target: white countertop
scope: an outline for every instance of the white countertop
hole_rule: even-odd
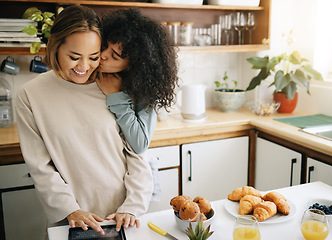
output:
[[[315,182],[313,183],[305,184],[279,189],[275,189],[296,205],[296,212],[294,217],[285,222],[269,224],[260,223],[260,228],[262,240],[304,240],[300,230],[300,221],[306,204],[310,201],[316,199],[332,199],[332,187],[321,182]],[[147,222],[150,221],[164,230],[168,232],[180,240],[187,240],[186,234],[178,229],[175,220],[171,205],[169,210],[146,214],[140,217],[141,227],[137,229],[133,227],[125,230],[127,238],[127,240],[165,240],[166,238],[153,231],[147,226]],[[211,225],[211,230],[215,231],[209,240],[231,240],[232,236],[233,226],[236,218],[234,217],[226,211],[224,206],[226,199],[212,202],[212,206],[216,213],[216,215]],[[69,226],[48,228],[49,240],[67,240]],[[332,217],[331,215],[330,228],[330,233],[327,239],[332,239]]]

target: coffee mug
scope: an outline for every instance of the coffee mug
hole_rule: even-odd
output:
[[[20,67],[16,64],[15,63],[14,58],[10,56],[8,56],[2,63],[0,69],[1,71],[6,73],[8,74],[17,75],[19,73],[20,69]]]
[[[47,65],[46,64],[42,62],[42,58],[40,56],[36,56],[32,61],[31,59],[30,70],[31,72],[40,73],[46,72],[48,69]]]

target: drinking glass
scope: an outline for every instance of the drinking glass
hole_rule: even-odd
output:
[[[247,23],[246,17],[247,18],[244,12],[236,12],[235,18],[233,24],[234,28],[238,33],[238,44],[244,44],[243,29],[244,31]]]
[[[309,209],[304,212],[301,222],[301,230],[302,234],[306,240],[325,240],[327,237],[329,232],[328,221],[326,215],[321,210],[315,209]]]
[[[261,239],[258,222],[256,218],[253,216],[248,215],[245,215],[241,216],[237,216],[233,232],[233,240],[259,240]]]
[[[228,14],[223,16],[222,15],[221,27],[223,35],[224,43],[226,45],[231,45],[232,43],[231,37],[232,27],[232,14]]]
[[[252,31],[255,30],[256,26],[255,25],[255,20],[254,13],[252,12],[248,12],[247,17],[247,21],[245,29],[249,32],[249,44],[253,43],[252,42]]]

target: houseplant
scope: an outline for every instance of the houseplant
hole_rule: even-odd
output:
[[[37,27],[33,24],[29,25],[21,31],[24,32],[30,35],[34,35],[40,33],[41,33],[43,42],[47,42],[47,40],[49,37],[51,32],[51,28],[53,25],[55,18],[55,14],[50,12],[41,12],[38,8],[34,7],[31,7],[26,10],[21,18],[30,19],[38,23]],[[30,52],[33,54],[38,52],[39,51],[41,47],[41,43],[39,42],[33,42],[30,48]]]
[[[186,234],[190,240],[205,240],[210,237],[213,233],[213,231],[210,232],[210,224],[205,230],[204,228],[202,215],[200,215],[197,221],[197,224],[195,230],[194,230],[190,221],[189,226],[186,230]]]
[[[223,112],[234,112],[238,110],[243,104],[245,98],[246,92],[245,90],[237,89],[238,82],[234,80],[231,81],[232,83],[233,81],[234,88],[230,88],[230,82],[229,78],[227,74],[227,72],[225,72],[221,82],[217,81],[214,82],[216,87],[215,91],[214,92],[214,98],[217,105]]]
[[[297,51],[293,51],[289,53],[286,52],[274,57],[264,56],[266,57],[256,57],[248,58],[247,61],[251,64],[253,69],[260,69],[258,75],[253,78],[246,90],[248,91],[253,89],[260,85],[263,80],[266,80],[271,74],[274,78],[273,82],[269,86],[275,86],[274,95],[274,100],[281,103],[278,112],[287,113],[292,113],[296,106],[298,97],[297,86],[300,86],[306,89],[307,93],[310,94],[309,87],[310,79],[323,80],[323,79],[320,73],[313,69],[311,65],[307,59],[301,57],[300,53]],[[290,38],[292,33],[290,32]]]

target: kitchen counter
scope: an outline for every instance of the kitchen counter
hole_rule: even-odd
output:
[[[302,215],[309,201],[317,199],[332,199],[332,187],[321,182],[313,182],[315,183],[304,184],[285,188],[277,189],[276,190],[285,196],[290,201],[295,205],[295,214],[287,221],[276,223],[260,223],[261,239],[276,240],[304,240],[300,230],[300,223]],[[164,230],[168,232],[180,240],[184,240],[188,239],[184,232],[180,231],[177,227],[172,209],[167,210],[143,215],[140,218],[141,227],[137,229],[133,227],[125,230],[126,234],[128,240],[135,240],[139,239],[152,240],[165,240],[166,238],[153,231],[147,226],[147,222],[150,221]],[[212,206],[216,213],[216,215],[211,224],[211,228],[214,232],[209,240],[227,240],[232,239],[232,234],[235,218],[227,212],[224,206],[227,200],[224,199],[212,202]],[[69,226],[48,228],[49,240],[63,240],[67,239]],[[327,239],[332,239],[332,221],[330,221],[330,232]]]
[[[226,113],[217,109],[211,108],[206,111],[207,117],[204,121],[198,122],[192,122],[184,121],[179,113],[170,114],[166,121],[158,121],[156,127],[150,146],[155,147],[173,145],[177,145],[194,142],[212,140],[230,137],[241,134],[245,135],[250,130],[256,129],[307,148],[312,149],[332,157],[332,141],[328,140],[299,131],[299,128],[273,120],[273,118],[280,117],[285,117],[306,115],[311,114],[297,111],[291,114],[282,114],[276,113],[270,116],[257,116],[245,108],[241,108],[238,112]],[[8,156],[14,148],[18,148],[15,153],[19,150],[19,140],[15,124],[12,128],[0,128],[0,165],[5,164]],[[14,161],[23,162],[22,158],[17,157]]]

